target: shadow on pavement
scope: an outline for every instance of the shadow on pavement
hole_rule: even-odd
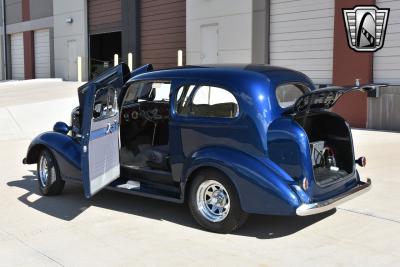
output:
[[[157,220],[163,220],[198,229],[199,227],[192,217],[187,205],[183,205],[137,196],[106,190],[100,192],[89,200],[84,197],[82,187],[79,183],[67,183],[62,195],[56,196],[40,196],[34,200],[28,199],[33,195],[40,195],[37,185],[36,175],[36,171],[31,171],[32,175],[23,176],[21,180],[13,181],[6,184],[11,187],[17,187],[28,191],[17,199],[29,207],[54,217],[68,221],[72,220],[78,216],[91,206],[95,206],[120,212],[127,213]],[[261,239],[270,239],[282,237],[295,233],[334,214],[337,210],[333,210],[328,212],[317,215],[305,217],[268,216],[264,215],[251,215],[245,225],[233,234],[244,236],[255,237]]]

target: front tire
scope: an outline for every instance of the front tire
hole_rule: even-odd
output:
[[[59,168],[57,163],[52,153],[47,149],[43,149],[40,154],[37,164],[37,178],[40,191],[42,195],[57,195],[61,194],[64,188],[65,181],[61,179]]]
[[[219,171],[209,169],[201,172],[196,175],[190,187],[189,198],[189,206],[192,214],[195,219],[201,226],[210,231],[220,233],[229,233],[237,229],[244,224],[248,216],[241,208],[239,198],[235,188],[229,179]]]

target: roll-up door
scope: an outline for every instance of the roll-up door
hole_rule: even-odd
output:
[[[374,53],[374,83],[387,83],[393,85],[400,85],[400,1],[377,0],[376,3],[379,8],[390,8],[390,13],[389,15],[384,46],[382,49]]]
[[[278,0],[271,0],[270,19],[270,64],[290,68],[306,73],[316,84],[332,84],[333,57],[334,13],[334,1],[330,0],[300,0],[296,1]]]
[[[12,79],[19,80],[25,79],[24,78],[24,52],[23,37],[23,33],[14,33],[16,34],[11,34],[11,65]]]
[[[173,67],[177,65],[177,50],[185,50],[186,46],[186,1],[182,0],[140,0],[140,34],[141,38],[140,42],[141,60],[141,64],[152,63],[155,68],[162,68]]]
[[[35,65],[35,78],[51,78],[50,65],[50,38],[49,29],[44,29],[42,30],[38,30],[34,32],[34,43]]]
[[[111,32],[121,31],[123,22],[122,21],[122,5],[121,0],[87,0],[88,10],[88,26],[89,34],[95,34]],[[132,16],[136,16],[133,13]]]

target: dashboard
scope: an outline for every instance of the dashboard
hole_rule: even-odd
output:
[[[141,102],[130,105],[124,106],[121,113],[121,121],[127,123],[131,121],[141,120],[145,119],[145,120],[154,122],[162,120],[169,120],[169,102],[159,101],[153,101],[149,102],[145,102]]]

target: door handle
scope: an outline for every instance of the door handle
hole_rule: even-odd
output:
[[[105,134],[107,134],[111,133],[111,123],[109,123],[108,122],[107,127]]]

